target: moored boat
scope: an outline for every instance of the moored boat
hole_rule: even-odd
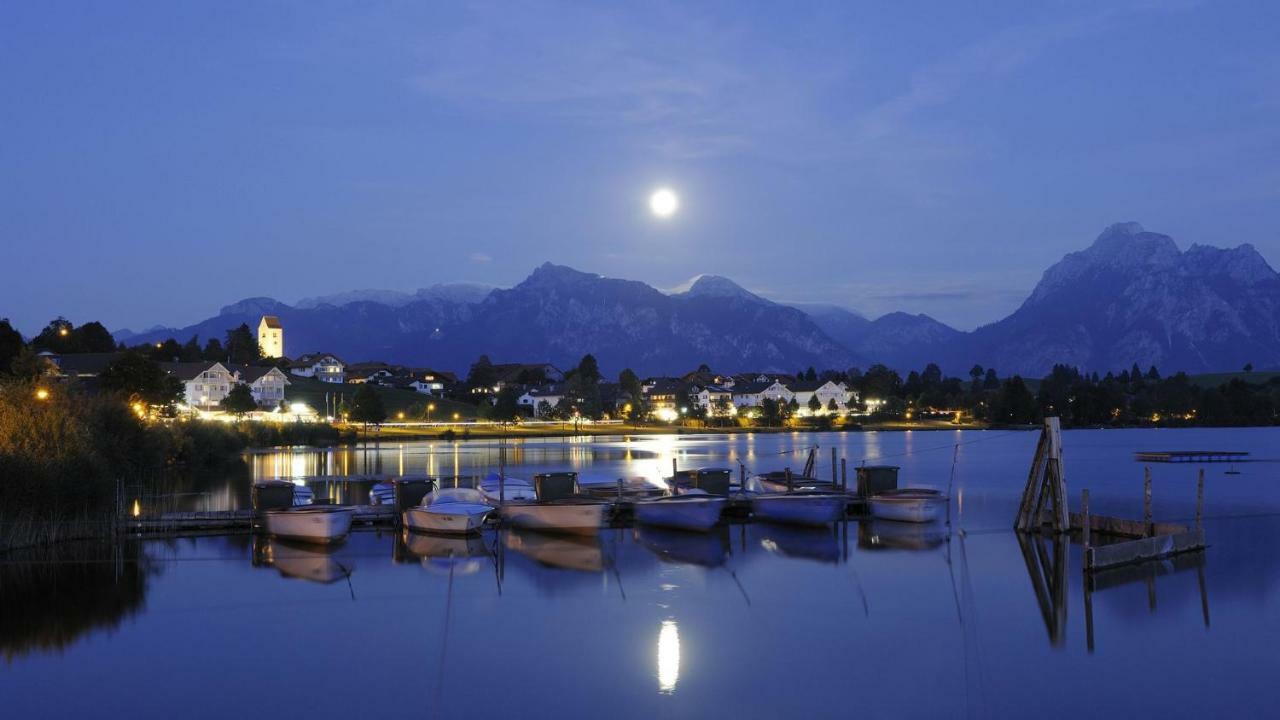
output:
[[[829,492],[838,491],[838,487],[830,481],[796,474],[791,475],[789,483],[787,473],[783,471],[772,471],[756,475],[751,479],[756,480],[763,491],[779,493],[798,490],[819,490]]]
[[[935,521],[947,506],[948,498],[935,490],[927,489],[912,489],[908,488],[883,492],[869,498],[868,503],[872,515],[878,519],[918,523],[927,523]]]
[[[266,530],[271,535],[280,538],[318,544],[331,544],[343,542],[350,530],[354,509],[350,507],[318,505],[269,510],[263,513]]]
[[[572,498],[568,499],[541,501],[513,501],[505,504],[498,510],[503,520],[516,527],[550,532],[592,536],[597,535],[604,522],[605,514],[610,504],[601,500],[589,498]]]
[[[679,495],[641,499],[635,501],[633,507],[636,522],[647,525],[694,531],[707,531],[718,523],[728,501],[726,497],[713,496],[703,490],[690,489]]]
[[[501,504],[499,512],[503,520],[516,527],[552,532],[581,535],[597,535],[612,503],[581,494],[577,481],[577,474],[573,472],[535,474],[533,486],[534,499],[509,499]]]
[[[480,532],[486,518],[493,510],[479,491],[469,488],[444,488],[429,493],[423,500],[421,505],[407,509],[403,514],[403,520],[406,527],[415,531],[451,534],[471,534]]]
[[[312,545],[297,545],[278,539],[267,539],[260,551],[260,561],[264,564],[273,567],[284,577],[299,579],[325,584],[331,583],[349,576],[352,570],[336,559],[327,549]]]
[[[537,496],[533,486],[526,480],[509,476],[502,476],[495,472],[491,472],[480,482],[477,488],[488,503],[495,506],[508,501],[519,501],[536,500]]]
[[[790,493],[759,493],[750,495],[752,514],[757,519],[778,523],[817,526],[822,526],[840,520],[845,516],[848,503],[848,495],[841,493],[836,493],[813,490],[798,490]]]

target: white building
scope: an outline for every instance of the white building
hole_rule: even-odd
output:
[[[340,384],[344,382],[346,365],[335,355],[327,353],[313,353],[302,356],[290,364],[290,374],[300,377],[315,378],[323,382]]]
[[[564,386],[560,384],[554,384],[529,389],[517,399],[520,406],[531,408],[534,416],[540,415],[540,409],[545,402],[547,408],[555,408],[565,396]]]
[[[830,412],[831,402],[835,403],[837,412],[845,412],[851,401],[856,401],[856,393],[851,392],[843,382],[820,381],[797,381],[789,384],[788,387],[799,407],[800,414],[805,415],[811,414],[809,407],[810,400],[816,396],[821,408],[816,414],[825,414]]]
[[[237,380],[248,385],[254,398],[258,405],[267,408],[276,408],[285,398],[285,388],[289,383],[287,377],[279,368],[272,366],[244,366],[236,369]]]
[[[736,407],[733,402],[733,392],[723,387],[710,385],[698,389],[693,396],[698,405],[710,414],[715,414],[722,409],[726,414]]]
[[[266,358],[278,358],[285,357],[284,351],[283,328],[279,318],[273,315],[263,315],[258,326],[258,341],[262,356]]]
[[[185,404],[192,407],[208,410],[216,409],[219,404],[229,393],[231,389],[237,382],[237,374],[219,362],[189,362],[187,363],[162,363],[162,368],[169,374],[183,383],[184,389]]]
[[[760,407],[765,399],[783,402],[789,402],[793,396],[792,392],[783,384],[776,381],[768,380],[764,381],[738,382],[732,393],[732,402],[737,407]]]

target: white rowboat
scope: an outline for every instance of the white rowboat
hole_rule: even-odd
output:
[[[349,533],[354,512],[353,508],[336,506],[312,505],[276,510],[268,510],[264,512],[266,531],[274,537],[319,544],[332,544],[342,542]]]
[[[719,521],[723,510],[727,503],[727,498],[709,495],[705,491],[690,489],[679,495],[635,500],[633,506],[635,518],[638,523],[654,526],[704,532],[715,526]]]
[[[469,488],[445,488],[429,493],[419,506],[410,508],[403,513],[404,523],[410,530],[451,534],[470,534],[480,532],[486,517],[492,512],[493,508],[485,502],[483,495],[479,491]]]
[[[598,534],[603,523],[606,510],[611,506],[607,502],[585,499],[570,499],[550,501],[509,501],[501,506],[499,513],[503,520],[515,527],[560,533],[593,536]]]
[[[872,515],[879,519],[918,523],[927,523],[935,521],[947,506],[948,498],[934,491],[925,490],[921,491],[901,490],[894,492],[872,496],[868,501]]]
[[[755,495],[751,497],[753,515],[758,519],[779,523],[816,526],[822,526],[842,519],[845,515],[849,497],[845,494],[816,491],[797,491],[790,493],[768,493]]]

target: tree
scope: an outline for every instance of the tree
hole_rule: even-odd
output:
[[[23,346],[11,362],[9,368],[13,376],[25,380],[36,380],[52,371],[51,363],[45,358],[38,355],[34,348],[30,346]]]
[[[236,383],[218,405],[222,410],[238,416],[257,409],[257,404],[252,395],[250,387],[243,383]]]
[[[602,377],[596,360],[592,354],[584,355],[576,369],[575,375],[582,378],[585,382],[598,383]]]
[[[11,325],[9,319],[0,319],[0,375],[10,373],[13,361],[25,346],[22,335]]]
[[[183,350],[182,346],[178,344],[175,339],[170,338],[162,342],[149,347],[149,351],[152,358],[159,362],[171,362],[181,357]]]
[[[828,412],[833,414],[838,412],[839,406],[835,398],[831,398],[828,402],[827,407]]]
[[[249,365],[262,358],[261,349],[255,336],[247,324],[243,323],[238,327],[226,332],[226,352],[229,361],[236,364]]]
[[[864,395],[869,398],[883,400],[897,393],[901,387],[902,381],[897,372],[882,364],[875,364],[869,368],[863,377],[863,385]]]
[[[1246,373],[1250,373],[1253,372],[1253,363],[1246,363],[1243,367],[1243,371]],[[7,321],[6,322],[7,325]]]
[[[807,406],[811,414],[816,415],[823,407],[819,398],[814,394],[810,396]]]
[[[515,420],[522,412],[519,404],[520,391],[514,386],[509,385],[502,388],[498,395],[491,414],[492,419],[503,421]]]
[[[497,381],[497,374],[488,356],[482,354],[470,367],[467,379],[467,386],[472,389],[483,388],[491,388]]]
[[[808,382],[813,382],[817,380],[817,374],[814,367],[810,365],[805,372],[803,379]]]
[[[210,338],[204,348],[202,355],[202,359],[209,362],[219,362],[226,361],[226,352],[221,342],[216,338]]]
[[[75,352],[74,339],[73,335],[74,327],[66,318],[59,316],[47,324],[43,330],[32,339],[31,346],[35,351],[47,351],[62,354]]]
[[[942,384],[943,380],[943,374],[939,366],[934,363],[928,363],[921,375],[921,382],[926,390],[933,389]]]
[[[365,424],[379,424],[386,420],[387,413],[380,395],[372,385],[366,383],[360,385],[353,398],[349,411],[349,420]]]
[[[106,353],[113,352],[117,346],[111,334],[100,322],[92,321],[74,329],[73,334],[73,343],[77,352],[92,353]]]
[[[99,376],[99,384],[104,390],[112,391],[152,406],[171,408],[183,399],[184,388],[181,382],[164,371],[156,361],[137,351],[129,351],[105,367]]]
[[[643,385],[637,374],[629,368],[625,368],[619,375],[619,385],[622,391],[630,397],[631,411],[630,415],[631,419],[644,416],[644,408]]]
[[[1015,375],[1003,384],[993,407],[993,419],[1002,422],[1028,424],[1035,421],[1038,408],[1036,399],[1031,393],[1020,376]]]
[[[1000,388],[1000,382],[996,370],[993,368],[987,368],[983,383],[983,390],[996,390]]]
[[[203,359],[200,345],[198,335],[193,335],[186,344],[181,347],[180,357],[183,362],[198,362]]]

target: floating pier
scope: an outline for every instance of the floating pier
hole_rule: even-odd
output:
[[[1194,450],[1185,450],[1183,451],[1140,451],[1135,453],[1135,460],[1141,462],[1164,463],[1224,463],[1245,462],[1250,453],[1238,451]]]

